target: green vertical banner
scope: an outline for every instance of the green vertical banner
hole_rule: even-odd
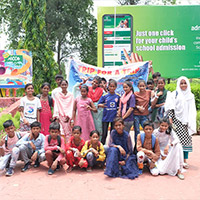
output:
[[[122,60],[126,59],[124,58],[123,48],[129,53],[133,52],[137,53],[143,57],[144,61],[152,60],[154,71],[159,71],[163,77],[170,78],[175,78],[183,75],[189,78],[196,78],[200,77],[200,6],[194,5],[196,6],[129,6],[107,7],[98,7],[98,67],[114,67],[122,64]]]

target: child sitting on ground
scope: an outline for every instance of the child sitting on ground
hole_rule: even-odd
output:
[[[6,134],[6,135],[1,138],[0,143],[0,156],[3,156],[0,162],[0,170],[2,170],[6,169],[6,176],[11,176],[13,175],[15,166],[19,156],[19,150],[16,146],[17,141],[21,138],[21,134],[19,132],[15,132],[15,128],[14,124],[12,120],[8,120],[3,123],[3,124]]]
[[[65,147],[64,140],[60,135],[60,124],[57,122],[52,122],[49,127],[49,131],[50,135],[47,135],[45,139],[45,143],[44,146],[46,159],[48,163],[49,168],[48,173],[50,175],[52,175],[55,171],[57,169],[61,166],[59,165],[64,165],[66,161],[63,154],[65,153]]]
[[[24,172],[30,168],[32,162],[34,162],[34,168],[39,167],[40,163],[41,162],[45,160],[44,147],[44,143],[45,137],[41,132],[40,134],[41,128],[41,123],[36,121],[30,125],[31,129],[31,133],[28,133],[21,138],[17,143],[16,146],[19,147],[20,153],[20,159],[22,159],[23,160],[25,164],[21,171]]]
[[[71,137],[66,145],[66,160],[67,164],[69,167],[67,171],[70,172],[72,171],[74,165],[77,166],[79,166],[81,168],[87,168],[88,164],[87,161],[82,158],[81,153],[80,153],[85,143],[85,142],[81,137],[82,130],[80,126],[74,126],[72,129],[72,137]]]
[[[154,135],[152,135],[154,128],[153,123],[146,121],[145,123],[144,121],[143,127],[144,133],[139,134],[137,137],[137,148],[138,154],[137,152],[138,167],[140,170],[140,174],[142,174],[143,167],[143,163],[146,161],[147,161],[151,174],[155,176],[159,174],[159,171],[155,165],[155,162],[159,159],[160,155],[160,150],[158,140]]]
[[[99,141],[100,134],[99,133],[97,130],[95,130],[90,133],[90,140],[86,141],[84,146],[81,151],[82,156],[86,159],[89,165],[89,167],[87,169],[88,172],[92,171],[92,167],[95,165],[104,165],[105,159],[106,157],[103,144]]]

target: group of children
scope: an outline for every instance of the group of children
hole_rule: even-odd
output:
[[[105,174],[110,177],[120,177],[133,179],[137,177],[141,174],[144,167],[144,162],[148,166],[152,175],[164,174],[177,175],[180,179],[184,179],[183,168],[190,168],[185,159],[188,159],[188,152],[192,152],[192,139],[191,135],[196,132],[195,120],[196,114],[194,95],[191,93],[190,84],[186,77],[179,77],[176,91],[169,93],[165,88],[165,79],[161,77],[159,73],[155,73],[152,80],[146,83],[143,79],[138,81],[139,92],[134,92],[131,81],[124,81],[123,86],[124,93],[121,97],[115,91],[117,87],[117,82],[111,78],[106,86],[106,80],[97,76],[93,79],[91,88],[85,84],[86,80],[79,84],[80,95],[72,94],[67,91],[68,83],[61,75],[56,75],[56,81],[59,87],[52,91],[52,97],[49,96],[50,86],[48,83],[44,83],[41,88],[42,94],[36,97],[33,96],[34,89],[33,84],[26,84],[25,89],[27,95],[21,99],[20,109],[20,133],[16,132],[13,124],[10,120],[5,122],[4,126],[7,136],[3,137],[0,142],[0,153],[3,157],[0,162],[0,169],[7,168],[6,175],[11,177],[14,168],[18,159],[24,160],[24,166],[21,171],[29,169],[32,162],[34,167],[39,167],[40,163],[46,159],[49,167],[48,174],[52,174],[63,165],[67,164],[69,173],[75,165],[86,169],[90,172],[95,165],[105,168]],[[142,126],[144,132],[140,133],[140,125]],[[130,132],[133,125],[134,132]],[[107,133],[110,126],[110,134]],[[22,138],[22,135],[25,131],[26,133]]]

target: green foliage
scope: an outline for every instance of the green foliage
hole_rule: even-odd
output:
[[[33,72],[34,70],[33,78],[33,82],[35,86],[35,92],[38,93],[43,82],[49,82],[54,88],[55,84],[54,77],[57,72],[58,68],[57,64],[55,62],[53,57],[54,55],[48,44],[47,39],[45,19],[46,7],[46,0],[31,0],[27,1],[23,0],[21,2],[20,10],[22,11],[22,26],[24,30],[25,34],[24,38],[19,42],[18,48],[27,49],[33,52]]]
[[[0,131],[4,130],[3,125],[4,122],[8,120],[12,120],[17,130],[18,128],[19,130],[20,120],[20,114],[18,111],[13,118],[11,114],[3,114],[0,118]]]
[[[197,120],[196,118],[197,124],[197,130],[199,130],[200,132],[200,110],[198,110],[197,113]]]

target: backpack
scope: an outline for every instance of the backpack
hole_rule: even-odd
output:
[[[58,146],[61,146],[61,138],[58,134],[57,138]],[[51,139],[52,139],[51,135],[49,135],[48,138],[48,143],[50,144]]]
[[[154,150],[156,139],[156,138],[152,133],[152,147]],[[142,133],[140,134],[142,145],[143,146],[145,138],[145,133]]]
[[[7,149],[8,143],[8,134],[5,139],[5,146]],[[19,141],[22,137],[20,133],[18,132],[16,132],[16,134],[18,138]]]
[[[48,95],[48,102],[50,107],[53,107],[53,98],[52,97]],[[39,94],[35,97],[38,97],[40,100],[41,95]]]
[[[87,146],[88,150],[91,144],[91,141],[89,139]],[[99,147],[99,151],[100,149],[101,143],[99,142],[101,141],[98,141],[98,145],[97,146]]]

